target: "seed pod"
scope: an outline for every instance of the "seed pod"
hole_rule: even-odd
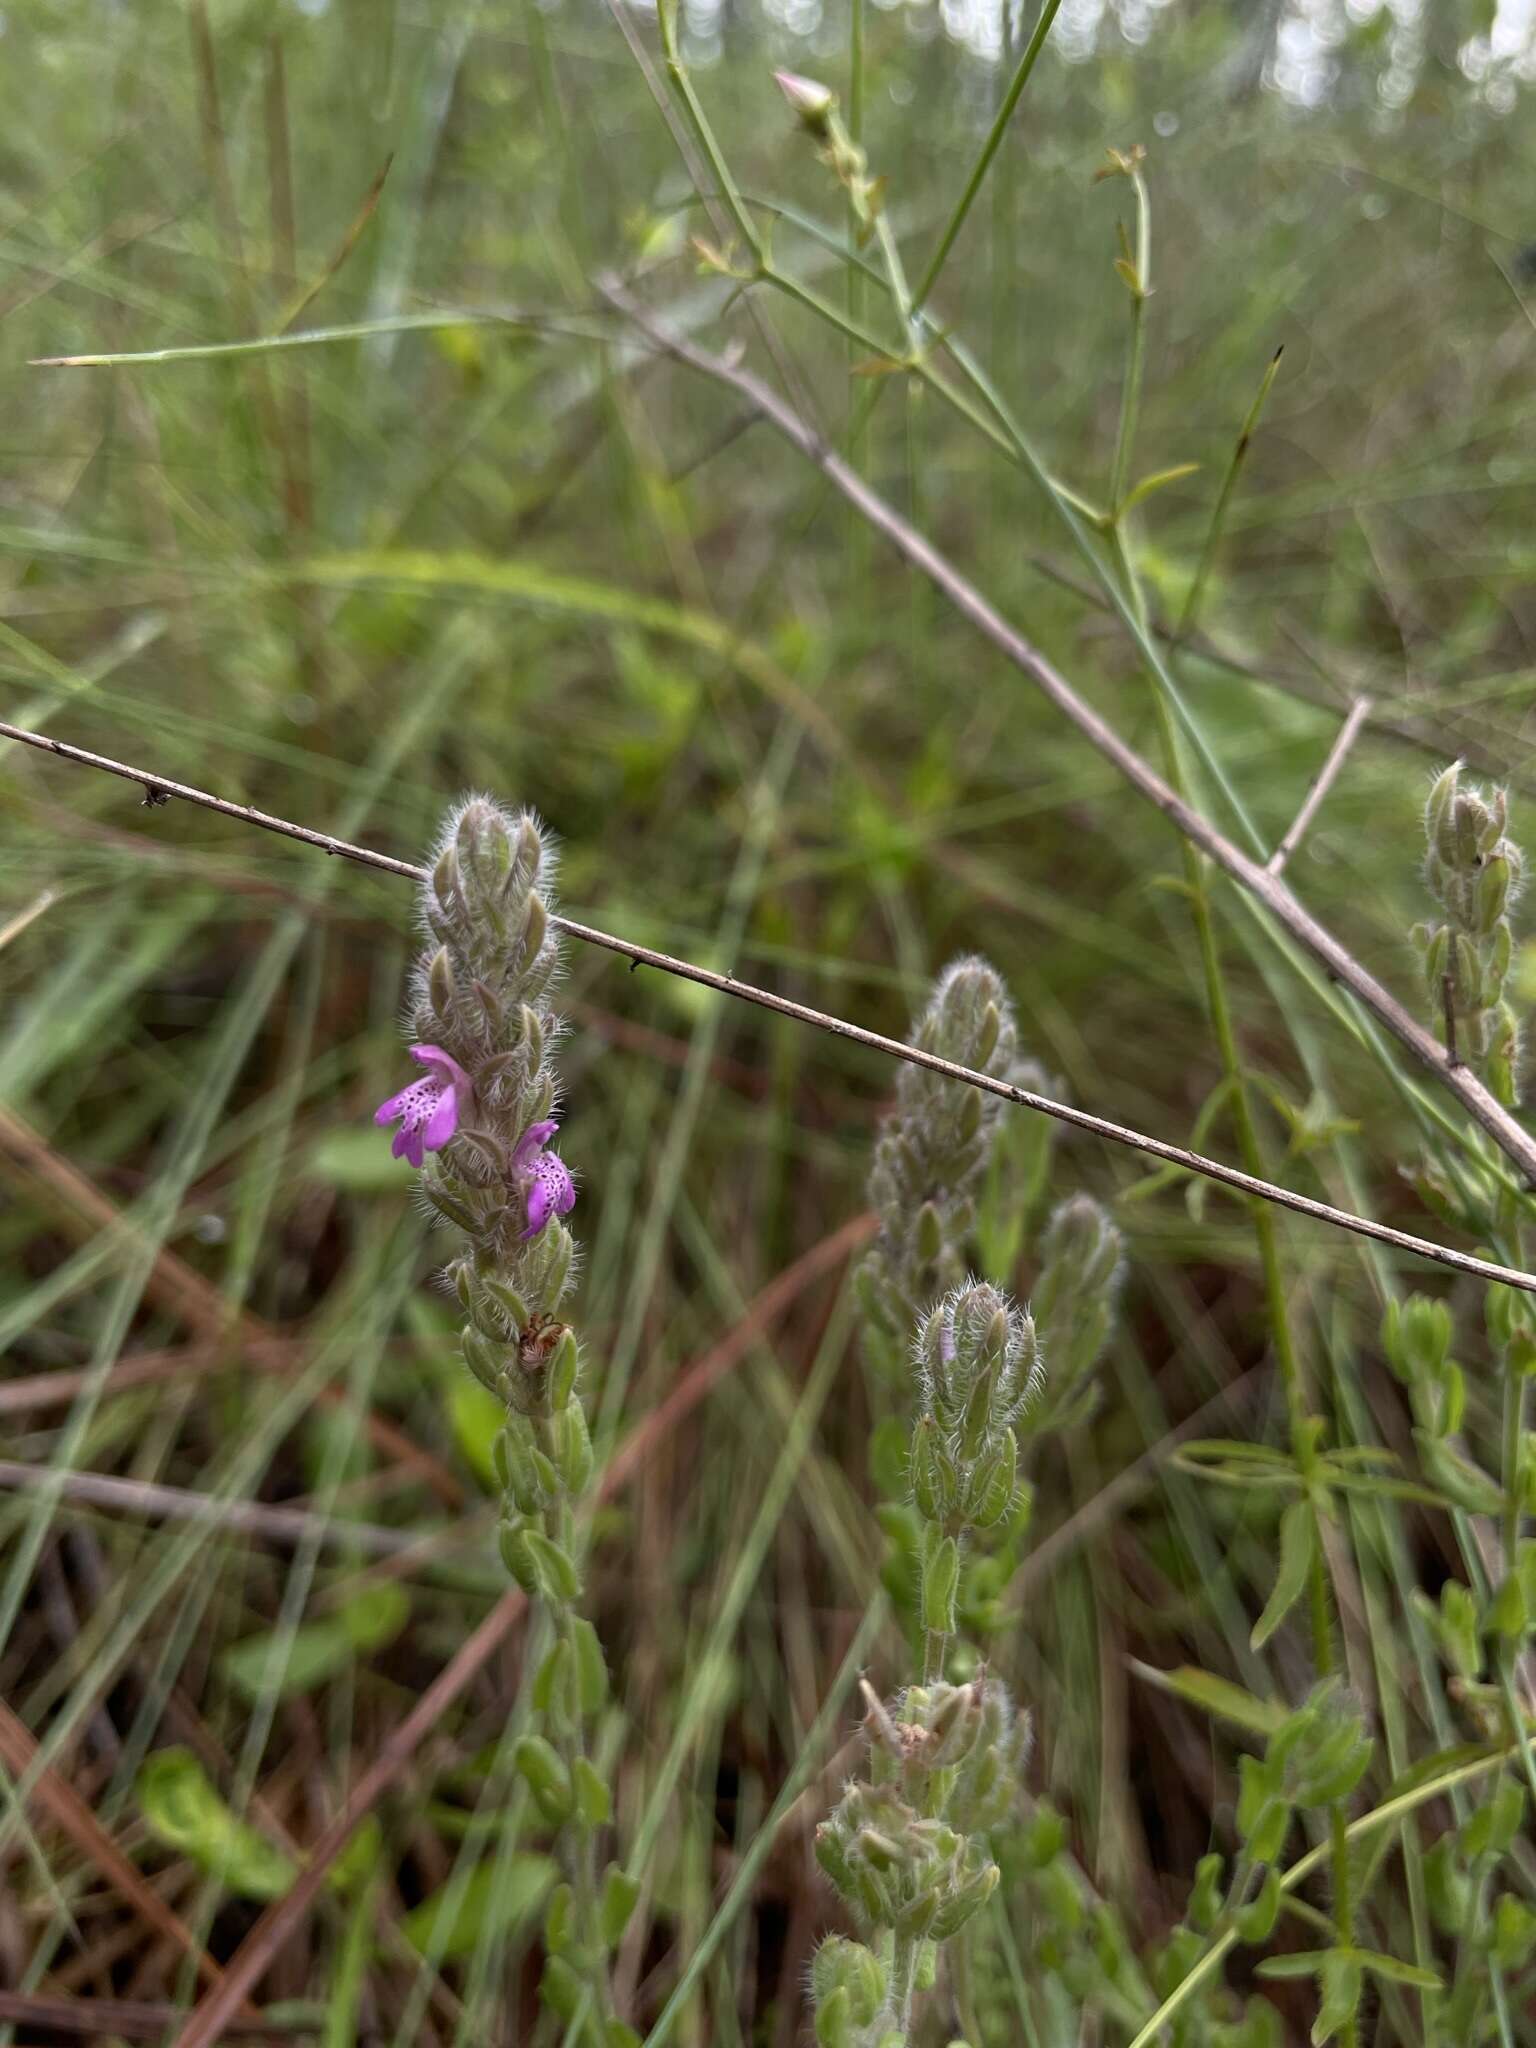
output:
[[[463,896],[462,879],[455,845],[451,840],[444,848],[434,867],[432,887],[438,902],[444,913],[450,916],[463,909]]]
[[[564,1956],[574,1944],[574,1899],[571,1885],[561,1882],[552,1892],[546,1911],[544,1927],[544,1944],[548,1955]]]
[[[942,1524],[955,1509],[957,1482],[953,1466],[943,1449],[936,1424],[931,1416],[923,1416],[914,1427],[911,1443],[910,1473],[914,1499],[919,1510],[928,1521]]]
[[[479,1276],[479,1284],[518,1333],[523,1333],[530,1320],[530,1311],[522,1296],[506,1281],[494,1273],[484,1273]]]
[[[475,1378],[491,1393],[500,1393],[504,1353],[472,1324],[466,1324],[460,1331],[460,1347],[464,1361]]]
[[[640,1894],[640,1884],[615,1864],[610,1864],[605,1872],[599,1904],[599,1929],[607,1949],[616,1948],[623,1936]]]
[[[595,1767],[585,1756],[577,1756],[572,1767],[572,1782],[577,1819],[589,1830],[605,1825],[612,1818],[612,1801],[608,1786]]]
[[[934,1634],[953,1634],[956,1627],[956,1599],[959,1571],[958,1549],[953,1538],[945,1536],[924,1558],[922,1589],[922,1615],[924,1628]]]
[[[550,1359],[548,1369],[549,1401],[553,1412],[563,1411],[570,1401],[575,1387],[579,1364],[579,1347],[574,1331],[567,1327],[562,1332]]]
[[[1014,1431],[1010,1428],[1004,1431],[1001,1444],[986,1464],[977,1468],[968,1495],[970,1505],[969,1520],[976,1529],[990,1528],[1007,1516],[1014,1506],[1017,1489],[1018,1449]]]
[[[944,1239],[943,1223],[938,1209],[932,1201],[926,1201],[918,1212],[916,1231],[916,1247],[919,1258],[926,1264],[934,1264],[942,1254]]]
[[[571,1816],[574,1804],[571,1780],[564,1764],[550,1743],[542,1736],[532,1735],[519,1738],[514,1751],[514,1764],[527,1783],[544,1818],[553,1825],[560,1825]]]
[[[586,1617],[577,1616],[572,1623],[572,1641],[575,1659],[580,1704],[583,1714],[589,1717],[599,1713],[607,1701],[609,1689],[608,1673],[602,1647],[593,1624]]]
[[[592,1475],[593,1453],[584,1412],[579,1403],[571,1402],[555,1414],[551,1423],[551,1439],[553,1463],[567,1492],[576,1498],[584,1493]]]
[[[520,1523],[513,1521],[503,1521],[498,1527],[498,1546],[504,1566],[524,1592],[533,1598],[539,1594],[541,1585],[538,1567],[526,1544],[526,1531]]]

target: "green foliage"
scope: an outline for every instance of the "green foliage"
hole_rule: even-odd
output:
[[[402,1918],[402,1932],[415,1950],[422,1955],[447,1960],[471,1956],[487,1941],[502,1942],[534,1926],[557,1878],[555,1867],[547,1857],[521,1852],[511,1858],[491,1857],[453,1874],[442,1887],[413,1908]]]
[[[137,1780],[136,1793],[140,1813],[156,1839],[187,1858],[237,1896],[269,1901],[285,1893],[297,1875],[296,1863],[257,1828],[237,1817],[218,1794],[199,1760],[188,1749],[170,1748],[157,1751],[146,1760]]]
[[[220,1671],[229,1684],[247,1700],[295,1697],[309,1692],[393,1642],[406,1627],[412,1610],[409,1594],[397,1583],[382,1583],[356,1595],[329,1614],[289,1630],[267,1631],[227,1646],[220,1658]]]
[[[1299,898],[1439,1034],[1452,969],[1459,1055],[1509,1097],[1532,988],[1499,799],[1526,804],[1530,91],[1489,5],[1313,12],[1324,47],[1296,64],[1294,8],[1062,9],[1019,105],[1004,103],[1026,18],[884,8],[826,12],[815,45],[747,10],[693,19],[666,80],[709,206],[607,18],[360,8],[104,10],[88,32],[54,0],[17,0],[7,38],[26,58],[7,119],[5,716],[413,861],[460,787],[536,804],[561,837],[576,914],[899,1034],[939,961],[983,952],[1019,1004],[1023,1086],[1235,1158],[1240,1104],[1212,1022],[1215,977],[1270,1170],[1295,1187],[1526,1265],[1529,1200],[1448,1097],[1219,887],[1207,963],[1168,831],[935,596],[841,517],[795,455],[595,313],[594,278],[617,268],[700,347],[744,350],[1138,748],[1168,715],[1198,803],[1263,863],[1330,749],[1347,687],[1375,705],[1285,871]],[[358,2034],[558,2039],[594,1950],[620,1942],[634,2006],[585,2025],[584,2048],[808,2033],[785,2006],[811,1957],[779,1956],[796,1818],[772,1815],[878,1571],[897,1615],[870,1625],[873,1666],[923,1658],[924,1553],[948,1680],[1021,1685],[1040,1733],[1021,1804],[986,1830],[1002,1880],[945,1953],[917,1944],[930,2033],[987,2048],[1129,2041],[1220,1950],[1154,2037],[1162,2048],[1280,2048],[1282,2007],[1250,1982],[1261,1957],[1304,1942],[1317,1965],[1282,1987],[1285,2037],[1529,2048],[1532,1930],[1515,1724],[1532,1633],[1535,1337],[1520,1297],[1398,1297],[1435,1279],[1299,1221],[1275,1233],[1302,1387],[1294,1431],[1272,1378],[1282,1346],[1244,1209],[1200,1184],[1001,1106],[951,1237],[916,1176],[914,1313],[973,1271],[1035,1315],[1046,1387],[989,1448],[985,1484],[911,1458],[904,1326],[866,1388],[847,1357],[762,1550],[744,1537],[817,1350],[846,1337],[832,1272],[766,1294],[859,1209],[871,1119],[895,1082],[869,1052],[572,948],[566,1137],[591,1222],[585,1259],[533,1272],[558,1292],[575,1273],[591,1352],[586,1423],[565,1350],[531,1429],[503,1428],[508,1357],[543,1304],[499,1273],[464,1272],[439,1304],[425,1282],[500,1193],[477,1138],[421,1211],[368,1115],[393,1076],[407,884],[6,744],[0,767],[0,1330],[8,1456],[0,1688],[41,1756],[7,1754],[11,1957],[38,1996],[208,1997],[60,1822],[59,1779],[155,1882],[226,1967],[433,1679],[469,1646],[480,1661],[389,1781],[347,1881],[282,1948],[268,2016],[338,2048]],[[1330,1854],[1279,1884],[1334,1828],[1279,1769],[1280,1862],[1246,1869],[1232,1808],[1241,1751],[1274,1742],[1315,1675],[1314,1593],[1364,1687],[1375,1750],[1341,1820],[1470,1773],[1349,1848],[1355,1928],[1337,1928]],[[527,1779],[491,1769],[509,1715],[567,1771],[560,1809],[645,1822],[584,1929],[520,1834],[552,1827]],[[467,1482],[514,1497],[502,1554],[541,1602],[582,1583],[592,1618],[481,1636],[504,1582]],[[695,273],[726,187],[689,121],[691,91],[782,285]],[[1125,1230],[1129,1280],[1110,1354],[1061,1209],[1070,1188]],[[767,75],[781,57],[829,80],[846,134],[799,137]],[[1435,918],[1412,961],[1418,796],[1454,753],[1466,762],[1433,801]],[[638,1454],[590,1524],[547,1525],[616,1443]],[[34,371],[31,356],[165,348],[181,359]],[[1135,144],[1157,231],[1141,249],[1135,183],[1090,174]],[[441,1013],[475,997],[450,959],[421,992]],[[449,1398],[447,1315],[474,1331]],[[847,2028],[898,2032],[848,1988]],[[891,293],[884,236],[907,271],[909,322]],[[1015,425],[1080,527],[1035,486]],[[157,1763],[194,1726],[204,1766]],[[994,110],[997,148],[955,220]],[[727,222],[726,266],[756,260]]]

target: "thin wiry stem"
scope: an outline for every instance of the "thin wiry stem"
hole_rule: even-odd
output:
[[[550,922],[572,938],[679,977],[996,1096],[1256,1198],[1474,1276],[1536,1294],[1536,1276],[1460,1252],[1292,1191],[1190,1150],[996,1078],[753,985],[565,917],[552,917]],[[174,797],[310,846],[321,852],[420,883],[426,872],[418,866],[172,780],[154,772],[0,721],[0,737],[127,780],[157,799]]]
[[[982,186],[1055,19],[1062,0],[1046,0],[1034,28],[954,210],[918,286],[913,302],[913,313],[920,311],[926,304]]]

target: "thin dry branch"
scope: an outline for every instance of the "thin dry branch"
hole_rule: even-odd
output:
[[[1362,695],[1355,700],[1322,766],[1309,789],[1293,822],[1275,849],[1267,864],[1267,873],[1278,876],[1302,839],[1338,774],[1349,751],[1373,708],[1372,698]]]
[[[1303,906],[1280,876],[1269,873],[1186,801],[1079,695],[1057,669],[921,534],[894,510],[764,382],[737,364],[700,349],[667,328],[614,279],[600,280],[600,293],[661,351],[739,394],[820,472],[866,521],[885,536],[1011,664],[1026,674],[1091,745],[1192,843],[1245,889],[1430,1072],[1434,1073],[1531,1185],[1536,1186],[1536,1139],[1468,1068],[1451,1068],[1435,1037]]]
[[[559,915],[550,922],[569,936],[786,1017],[890,1057],[931,1071],[1258,1199],[1476,1277],[1536,1293],[1536,1276],[1455,1250],[1311,1198],[1195,1152],[1007,1082],[745,982]],[[1,721],[1,736],[135,783],[158,798],[176,797],[368,867],[421,882],[427,879],[425,869],[81,748]],[[1219,843],[1226,844],[1168,789],[1168,801]],[[1334,940],[1326,943],[1372,988],[1376,986]],[[1452,1078],[1469,1082],[1497,1109],[1492,1096],[1462,1068]],[[1264,871],[1233,852],[1261,882],[1270,882]],[[1434,1040],[1421,1033],[1435,1052],[1434,1067],[1447,1072]],[[1522,1130],[1526,1146],[1536,1152],[1536,1146]]]

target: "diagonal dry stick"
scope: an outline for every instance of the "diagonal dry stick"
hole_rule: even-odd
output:
[[[1322,766],[1308,790],[1296,817],[1266,864],[1267,873],[1278,875],[1301,841],[1337,776],[1349,751],[1373,708],[1373,699],[1363,694],[1354,700]]]
[[[550,923],[571,937],[755,1005],[904,1062],[921,1067],[1264,1201],[1460,1271],[1536,1294],[1536,1277],[1438,1244],[1287,1189],[1200,1154],[999,1079],[763,989],[565,917],[551,916]],[[47,736],[0,721],[0,735],[138,784],[157,798],[173,796],[354,862],[422,884],[427,872],[412,864]],[[1520,1135],[1529,1150],[1536,1145],[1463,1068],[1449,1075],[1434,1040],[1421,1033],[1435,1052],[1434,1065],[1449,1081],[1470,1084]],[[1272,879],[1242,855],[1235,855],[1264,883]],[[1169,790],[1169,801],[1187,810]]]
[[[766,384],[734,363],[700,349],[664,326],[614,279],[604,279],[597,289],[661,351],[739,394],[820,472],[866,521],[885,536],[1011,664],[1022,671],[1105,759],[1194,845],[1251,893],[1331,977],[1357,998],[1426,1069],[1435,1074],[1532,1186],[1536,1184],[1536,1139],[1467,1068],[1451,1068],[1437,1041],[1300,902],[1283,879],[1246,854],[1160,777],[1080,695],[1038,649],[1013,627],[961,572],[897,512]]]

